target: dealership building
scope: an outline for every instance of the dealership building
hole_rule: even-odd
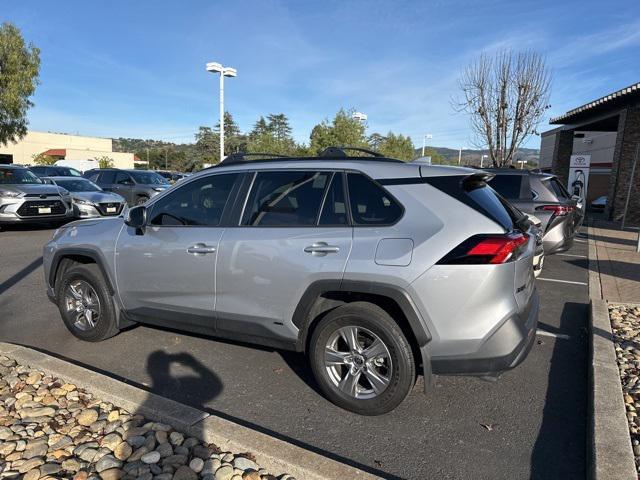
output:
[[[601,196],[607,196],[606,217],[618,221],[624,218],[627,225],[640,225],[640,97],[640,82],[573,109],[560,116],[551,119],[550,124],[558,126],[554,129],[543,133],[540,154],[540,169],[555,172],[571,192],[570,172],[573,161],[587,159],[588,185],[586,196],[588,203]]]
[[[132,153],[120,152],[113,152],[113,140],[109,138],[94,137],[46,132],[30,131],[21,139],[4,145],[0,144],[0,164],[15,164],[28,165],[33,164],[34,157],[41,154],[48,155],[59,160],[90,160],[106,156],[112,159],[115,168],[132,169],[137,164],[147,164],[139,159]]]

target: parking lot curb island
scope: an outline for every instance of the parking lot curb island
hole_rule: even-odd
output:
[[[169,424],[175,428],[208,443],[212,443],[224,450],[240,453],[250,452],[255,456],[257,463],[273,474],[287,473],[297,478],[315,480],[353,479],[360,480],[371,480],[381,478],[255,430],[172,400],[160,396],[94,371],[23,346],[0,342],[0,354],[8,356],[21,364],[47,373],[65,380],[92,393],[105,402],[109,402],[132,413],[138,413],[151,420]]]
[[[593,480],[638,480],[626,415],[626,411],[617,363],[607,303],[601,299],[592,299],[590,307],[590,350],[591,354],[590,377],[590,451],[591,455],[589,476]]]

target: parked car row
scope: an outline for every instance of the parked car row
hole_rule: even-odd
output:
[[[108,339],[130,324],[147,323],[305,352],[321,391],[335,404],[360,414],[375,415],[393,410],[409,392],[419,371],[425,375],[425,388],[429,388],[431,374],[458,374],[494,376],[523,362],[534,342],[539,307],[534,278],[543,265],[544,255],[567,248],[582,218],[577,203],[558,187],[555,177],[407,163],[385,157],[349,157],[342,148],[331,148],[319,157],[250,159],[238,154],[159,193],[118,217],[96,222],[76,222],[58,230],[45,248],[44,263],[49,297],[55,302],[69,331],[85,341]]]
[[[42,166],[26,167],[14,165],[0,165],[0,223],[27,223],[60,222],[77,218],[90,218],[120,215],[127,206],[140,205],[171,186],[167,180],[156,172],[140,170],[98,169],[89,170],[83,174],[71,167],[59,166]]]

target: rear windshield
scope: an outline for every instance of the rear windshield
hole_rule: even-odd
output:
[[[484,187],[476,188],[468,192],[467,195],[487,213],[489,217],[493,219],[508,231],[513,230],[514,224],[514,219],[494,190],[485,185]]]
[[[158,185],[162,185],[169,184],[167,180],[156,172],[146,171],[142,171],[138,172],[129,172],[134,179],[138,184]]]
[[[521,195],[522,179],[524,178],[520,175],[496,175],[489,183],[491,187],[504,197],[508,199],[519,199]]]

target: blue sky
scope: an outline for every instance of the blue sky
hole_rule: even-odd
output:
[[[311,127],[343,107],[357,109],[369,115],[369,133],[393,131],[411,136],[418,147],[425,132],[433,133],[432,145],[458,147],[472,144],[466,116],[453,111],[450,100],[457,91],[457,78],[462,68],[482,52],[492,52],[502,48],[533,49],[545,55],[553,75],[550,117],[640,80],[640,20],[636,0],[608,1],[509,0],[408,2],[404,1],[195,1],[65,1],[3,0],[0,21],[13,21],[42,52],[41,83],[34,98],[36,106],[29,113],[31,129],[92,135],[153,138],[181,142],[191,141],[199,125],[214,125],[218,114],[218,79],[204,70],[206,61],[218,61],[237,68],[239,77],[227,81],[225,103],[243,130],[249,130],[259,115],[282,112],[289,115],[297,141],[307,141]],[[527,146],[538,148],[540,138],[532,137]],[[549,128],[544,121],[540,131]]]

